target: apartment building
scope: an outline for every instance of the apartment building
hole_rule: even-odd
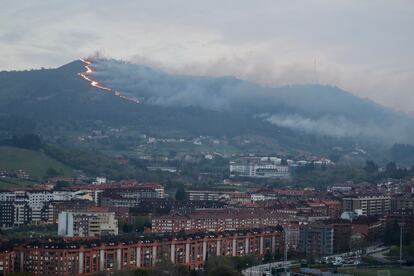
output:
[[[317,257],[327,255],[332,255],[334,251],[334,229],[330,225],[320,224],[310,224],[306,225],[301,225],[299,229],[299,242],[298,251],[305,254],[310,257]]]
[[[399,210],[414,210],[414,198],[413,194],[400,194],[402,195],[398,195],[392,198],[392,210],[396,211]]]
[[[390,212],[391,208],[391,196],[361,196],[359,197],[355,197],[343,198],[343,211],[353,211],[360,210],[361,214],[366,216],[379,215],[384,215]]]
[[[104,235],[118,235],[118,222],[116,218],[114,212],[104,212],[100,211],[92,212],[68,212],[64,211],[59,214],[58,233],[59,236],[70,237],[92,237]]]
[[[158,184],[152,183],[142,184],[138,186],[128,186],[115,188],[111,188],[105,189],[101,195],[100,199],[100,203],[104,206],[125,207],[135,207],[139,206],[142,201],[154,199],[164,199],[164,190],[163,186]]]
[[[18,272],[22,273],[29,272],[34,275],[96,275],[100,273],[112,274],[116,271],[129,270],[140,268],[150,268],[163,258],[170,260],[173,264],[185,266],[191,269],[202,269],[207,258],[213,256],[239,256],[254,255],[260,258],[269,253],[284,252],[284,237],[283,230],[279,227],[271,227],[263,229],[256,229],[208,233],[178,234],[174,235],[166,234],[153,234],[132,238],[108,238],[80,240],[47,239],[43,241],[35,240],[20,241],[20,243],[4,244],[0,245],[0,260],[3,264],[3,268],[0,267],[0,274],[5,276]]]
[[[4,229],[11,228],[14,226],[14,206],[13,202],[9,202],[5,201],[4,202],[0,201],[0,229]]]
[[[274,226],[280,225],[283,220],[278,214],[278,213],[271,210],[261,209],[242,209],[231,208],[227,209],[203,210],[195,210],[189,213],[183,214],[179,213],[153,217],[152,220],[152,232],[167,233],[173,233],[183,231],[230,231],[234,230]]]

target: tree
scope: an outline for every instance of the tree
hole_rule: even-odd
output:
[[[122,232],[125,233],[129,233],[133,231],[133,226],[131,224],[127,223],[123,223],[122,226]]]
[[[42,143],[39,135],[33,134],[29,133],[31,134],[25,134],[21,136],[14,136],[12,140],[12,145],[14,145],[14,146],[26,149],[36,150],[42,147]]]
[[[209,257],[205,264],[205,269],[206,275],[214,275],[212,271],[216,271],[216,268],[224,266],[232,267],[232,265],[229,257],[225,256],[212,256],[210,257]]]
[[[56,177],[60,175],[60,172],[54,168],[53,167],[49,167],[46,172],[45,178],[51,178]]]
[[[263,262],[267,263],[273,261],[274,259],[274,257],[270,250],[267,250],[264,256],[263,261]]]
[[[232,260],[233,266],[237,271],[241,271],[251,266],[253,266],[257,263],[256,259],[254,255],[246,255],[248,256],[233,257]]]
[[[207,274],[209,276],[238,276],[239,274],[236,270],[229,266],[225,265],[221,265],[216,267]]]
[[[399,169],[396,164],[395,162],[390,162],[386,164],[386,169],[385,173],[387,177],[396,178],[394,179],[399,179],[403,178],[408,175],[408,171],[405,169]]]
[[[397,171],[397,167],[395,162],[390,162],[386,164],[386,173],[388,174],[392,174],[396,172]]]
[[[395,221],[389,222],[387,223],[385,228],[384,235],[384,244],[389,245],[395,245],[399,244],[399,240],[400,230],[397,220],[393,220]]]
[[[366,160],[366,166],[365,164],[364,170],[368,173],[374,173],[378,172],[378,168],[379,168],[377,164],[373,161],[372,160],[368,160],[367,162]]]
[[[70,186],[71,184],[69,182],[61,180],[59,180],[56,182],[55,189],[56,190],[61,190],[65,188]]]
[[[179,186],[177,190],[175,195],[175,199],[178,201],[184,201],[186,198],[186,192],[183,186]]]
[[[137,231],[142,231],[147,227],[151,227],[151,223],[150,219],[146,216],[136,216],[133,221],[133,228]]]
[[[156,275],[175,276],[185,276],[190,274],[189,268],[182,265],[176,265],[172,263],[170,259],[165,257],[160,257],[162,258],[158,261],[153,269],[153,271],[152,275]]]

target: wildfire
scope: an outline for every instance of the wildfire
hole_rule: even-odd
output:
[[[113,94],[113,95],[125,100],[127,100],[138,104],[141,102],[137,99],[133,99],[121,94],[121,92],[117,91],[113,91],[111,88],[104,86],[97,81],[92,79],[86,75],[88,74],[92,74],[93,72],[91,65],[92,65],[92,62],[85,59],[80,58],[80,62],[81,61],[87,65],[83,66],[85,67],[85,71],[77,74],[89,82],[91,86]]]

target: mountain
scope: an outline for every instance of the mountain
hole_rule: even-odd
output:
[[[410,141],[413,134],[414,126],[413,119],[367,100],[355,96],[336,87],[316,85],[300,85],[271,88],[229,77],[216,78],[168,74],[145,66],[125,63],[114,60],[98,60],[94,63],[95,75],[103,83],[120,90],[130,97],[137,98],[150,105],[169,107],[200,107],[206,110],[234,113],[258,117],[275,125],[307,133],[335,137],[348,137],[367,138],[389,143]]]
[[[414,131],[414,124],[412,118],[351,94],[336,87],[316,85],[300,85],[271,88],[229,77],[218,78],[170,74],[141,65],[130,64],[113,60],[95,59],[89,66],[90,72],[84,75],[100,83],[94,87],[78,74],[86,70],[87,62],[75,61],[58,68],[13,72],[0,72],[0,137],[29,132],[38,132],[51,140],[78,143],[78,137],[92,130],[118,128],[126,129],[127,133],[122,139],[135,139],[144,133],[161,136],[193,137],[201,135],[227,138],[233,141],[247,137],[254,142],[267,144],[264,149],[271,152],[298,153],[307,152],[329,154],[334,147],[353,148],[356,143],[376,151],[379,145],[389,146],[395,143],[409,143]],[[105,140],[105,148],[110,149],[121,139],[119,135],[110,141]],[[233,147],[246,152],[250,147],[240,145]]]

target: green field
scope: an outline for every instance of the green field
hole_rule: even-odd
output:
[[[414,275],[414,269],[390,267],[388,268],[380,268],[358,269],[338,269],[339,274],[340,273],[344,273],[351,274],[357,276],[410,276]]]
[[[0,178],[0,189],[17,188],[23,187],[22,188],[33,185],[33,184],[37,184],[40,182],[38,181],[31,181],[22,179],[12,178]]]
[[[71,168],[39,151],[30,150],[12,147],[6,147],[2,146],[0,149],[0,170],[15,171],[21,169],[27,173],[33,178],[38,179],[42,179],[45,175],[48,168],[53,168],[60,172],[62,176],[70,176],[74,173]],[[6,179],[0,182],[1,187],[2,186],[9,182],[15,183],[16,179]],[[19,183],[23,181],[18,181]]]

